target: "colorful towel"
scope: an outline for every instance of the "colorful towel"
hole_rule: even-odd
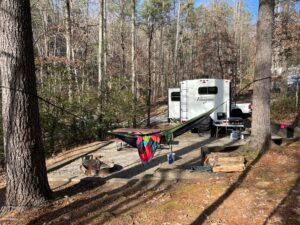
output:
[[[154,135],[146,136],[138,136],[137,139],[136,143],[138,150],[139,155],[141,160],[143,163],[147,163],[153,158],[157,148],[158,148],[159,144],[161,139],[160,134],[152,134]]]

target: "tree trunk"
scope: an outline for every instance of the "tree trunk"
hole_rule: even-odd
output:
[[[21,1],[17,0],[11,0],[9,1],[0,1],[0,44],[1,48],[0,59],[0,69],[2,81],[2,85],[7,88],[2,88],[2,111],[4,138],[4,145],[6,161],[7,180],[6,191],[6,207],[11,208],[18,207],[25,208],[38,205],[42,203],[47,199],[51,197],[51,191],[48,184],[43,147],[39,116],[35,71],[34,60],[30,5],[30,0]]]
[[[106,0],[103,0],[103,30],[102,28],[103,34],[103,65],[104,77],[104,81],[107,81],[108,79],[107,74],[108,76],[107,69],[107,8],[106,10],[107,6]],[[104,82],[106,86],[107,83],[108,82]]]
[[[165,55],[164,48],[164,44],[163,46],[164,40],[163,36],[164,34],[164,29],[163,18],[161,23],[160,38],[160,63],[161,61],[160,68],[160,79],[159,83],[160,83],[159,96],[163,96],[166,92],[166,87],[165,80],[164,75],[165,77],[164,70],[164,65],[165,61],[164,59]]]
[[[296,82],[296,86],[295,101],[295,106],[296,112],[298,112],[299,106],[299,78],[298,76]]]
[[[102,88],[104,72],[103,54],[104,50],[104,46],[103,41],[104,43],[103,33],[104,7],[104,2],[103,0],[99,0],[100,15],[99,16],[99,43],[98,62],[98,86],[99,94],[100,96],[100,91]]]
[[[243,0],[239,0],[238,9],[238,20],[239,38],[239,60],[238,64],[239,72],[239,88],[241,91],[242,86],[242,82],[243,68],[243,19],[244,17],[242,13],[243,11]]]
[[[157,58],[156,54],[157,50],[156,39],[156,33],[154,30],[153,39],[153,68],[152,75],[153,73],[152,81],[153,85],[152,92],[152,101],[155,105],[156,102],[157,94],[157,84],[158,86],[157,77],[157,71],[156,56]]]
[[[45,9],[43,13],[42,11],[41,14],[43,18],[43,30],[44,46],[44,57],[48,57],[48,17],[47,12]]]
[[[178,49],[179,37],[180,21],[180,16],[181,4],[181,0],[179,0],[178,7],[177,17],[176,32],[176,38],[175,43],[174,58],[173,67],[173,71],[175,78],[175,84],[178,85],[179,83],[179,81],[177,69],[177,61]]]
[[[136,62],[135,64],[136,58],[136,29],[135,25],[136,19],[136,4],[135,0],[132,0],[132,6],[131,25],[131,40],[132,44],[131,53],[131,68],[132,72],[131,85],[131,89],[134,101],[133,104],[133,127],[136,127],[137,123],[136,118],[136,109],[137,101],[136,82]]]
[[[125,11],[124,13],[125,8],[125,4],[124,0],[120,0],[120,29],[121,47],[122,51],[121,56],[121,64],[120,79],[120,81],[122,77],[124,78],[126,74],[125,75],[126,65],[126,56],[125,39],[125,31],[124,27],[125,17]]]
[[[89,0],[86,0],[85,5],[86,3],[85,21],[85,28],[84,32],[85,38],[84,57],[83,62],[84,62],[83,69],[82,74],[83,72],[82,79],[81,90],[82,94],[85,90],[84,90],[86,82],[86,81],[88,74],[88,65],[87,67],[88,61],[88,54],[89,46],[88,48],[89,36],[89,25],[88,27],[89,19],[89,9],[90,5],[89,4]]]
[[[152,88],[151,81],[152,83],[151,75],[152,77],[151,70],[151,63],[152,53],[151,49],[153,37],[154,25],[150,22],[149,22],[150,24],[148,30],[148,39],[149,37],[148,44],[148,88],[147,105],[147,125],[149,128],[150,124],[150,120],[151,114],[150,116],[151,110],[151,102]]]
[[[67,64],[67,68],[69,83],[68,96],[70,102],[72,99],[72,94],[73,96],[72,89],[72,83],[71,64],[71,35],[72,31],[71,24],[71,9],[70,0],[66,0],[66,8],[65,12],[66,24],[66,35],[65,33],[66,41],[66,52]]]
[[[259,0],[259,10],[257,26],[257,36],[256,59],[253,94],[253,115],[252,126],[251,143],[252,147],[257,148],[261,151],[266,150],[269,146],[271,134],[270,129],[270,97],[271,75],[272,51],[272,37],[274,10],[274,0]]]
[[[224,72],[221,56],[221,49],[220,42],[219,33],[217,33],[217,52],[218,60],[220,68],[221,74],[221,79],[224,79]]]
[[[161,15],[160,22],[160,48],[159,55],[160,65],[159,82],[159,90],[158,88],[159,94],[158,92],[159,97],[163,96],[165,92],[166,88],[164,80],[164,53],[165,55],[164,48],[164,19],[163,15]],[[163,1],[162,6],[163,11],[165,8],[165,2]]]

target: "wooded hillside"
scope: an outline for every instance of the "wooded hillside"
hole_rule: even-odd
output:
[[[57,150],[92,140],[104,137],[107,130],[114,126],[126,125],[133,126],[148,114],[149,119],[152,106],[166,97],[168,87],[177,87],[181,80],[207,77],[208,78],[231,79],[236,93],[252,81],[254,72],[256,24],[243,0],[235,0],[234,4],[224,0],[212,0],[195,8],[194,1],[148,0],[143,1],[111,0],[42,0],[40,1],[31,1],[31,8],[37,80],[38,80],[38,95],[47,101],[40,101],[41,120],[45,145],[48,154],[52,154]],[[274,61],[273,66],[280,76],[286,76],[288,66],[299,65],[299,32],[295,32],[299,26],[299,13],[296,9],[296,1],[278,1],[276,5],[274,41]],[[49,102],[60,107],[53,107]]]

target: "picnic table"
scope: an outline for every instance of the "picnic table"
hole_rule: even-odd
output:
[[[225,128],[227,134],[227,130],[230,129],[236,129],[241,130],[245,127],[244,126],[243,124],[215,124],[216,130],[216,138],[218,138],[219,131],[221,128]]]

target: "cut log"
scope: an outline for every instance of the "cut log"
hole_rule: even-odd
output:
[[[239,172],[244,171],[245,167],[246,166],[242,163],[238,163],[240,164],[223,165],[219,165],[215,166],[212,168],[213,172]]]
[[[223,156],[215,155],[209,155],[207,161],[209,165],[213,166],[217,165],[230,164],[234,164],[245,163],[245,158],[242,156],[227,156],[221,155]]]
[[[241,156],[237,156],[239,157],[216,157],[215,160],[217,163],[229,163],[233,162],[231,163],[238,162],[243,163],[245,162],[245,158]]]

